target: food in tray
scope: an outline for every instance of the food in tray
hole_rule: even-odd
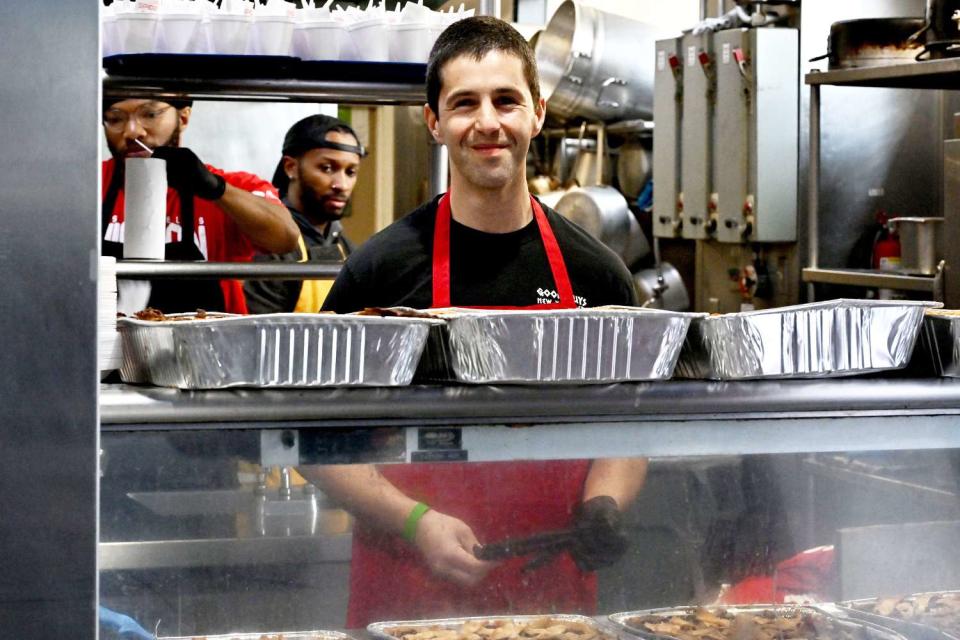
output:
[[[212,313],[202,309],[197,309],[196,313],[179,313],[175,315],[166,315],[161,311],[152,307],[148,307],[135,313],[134,317],[139,320],[160,322],[165,321],[179,321],[200,320],[231,317],[231,314],[217,313]],[[119,317],[126,317],[124,314],[118,313]]]
[[[368,307],[352,315],[368,316],[391,317],[404,317],[433,319],[437,317],[429,312],[421,311],[407,307],[391,307],[387,308],[375,307]]]
[[[960,639],[960,592],[950,592],[948,593],[930,593],[904,597],[891,597],[881,598],[873,603],[856,605],[855,608],[882,616],[934,627]]]
[[[659,636],[668,636],[682,640],[855,640],[856,636],[850,631],[851,627],[847,625],[841,627],[825,616],[799,609],[775,609],[735,613],[722,609],[708,610],[699,607],[690,613],[673,615],[649,615],[627,618],[624,623],[629,627]]]
[[[477,620],[468,620],[458,626],[446,626],[440,625],[418,626],[414,625],[393,627],[384,630],[390,635],[401,640],[614,640],[613,636],[603,632],[593,625],[573,620],[566,620],[544,617],[526,621],[505,619]]]

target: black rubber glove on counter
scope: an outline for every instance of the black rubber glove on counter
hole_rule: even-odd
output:
[[[216,200],[222,197],[226,188],[226,183],[223,177],[209,171],[195,153],[185,147],[159,147],[154,150],[153,157],[163,159],[167,163],[166,167],[168,186],[180,191],[189,192],[200,198],[208,200]]]
[[[624,554],[630,543],[623,524],[623,519],[615,500],[609,496],[597,496],[578,505],[574,512],[574,527],[576,538],[571,549],[571,554],[578,567],[583,571],[593,571],[613,564]]]

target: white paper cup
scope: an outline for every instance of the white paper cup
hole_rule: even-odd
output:
[[[222,14],[211,14],[209,25],[209,36],[212,53],[224,55],[241,55],[246,54],[252,22],[249,16]]]
[[[347,29],[353,48],[353,60],[364,61],[390,61],[389,52],[388,33],[385,24],[379,19],[351,24]]]
[[[423,63],[427,61],[432,43],[427,25],[410,23],[410,24],[399,23],[390,26],[388,33],[389,37],[389,58],[391,62]]]
[[[304,60],[340,60],[341,44],[346,35],[343,28],[339,23],[330,21],[324,22],[305,22],[296,26],[294,39],[295,45],[294,54]]]
[[[124,207],[124,229],[123,258],[150,259],[162,260],[164,256],[164,248],[166,231],[166,201],[167,193],[166,162],[158,158],[126,158],[125,165]]]
[[[158,28],[158,16],[153,13],[124,13],[116,16],[115,25],[115,45],[117,53],[131,54],[140,53],[154,53]]]
[[[196,46],[195,41],[199,34],[202,18],[201,14],[163,14],[160,21],[160,34],[158,39],[159,51],[163,53],[170,53],[181,54],[195,51]]]
[[[282,16],[254,16],[249,52],[255,55],[289,56],[291,54],[294,23],[293,18]]]

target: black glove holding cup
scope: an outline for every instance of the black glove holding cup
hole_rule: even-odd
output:
[[[612,497],[604,495],[594,497],[578,505],[574,512],[574,530],[576,535],[571,550],[571,554],[579,569],[583,571],[591,571],[614,564],[625,552],[629,545],[629,540],[623,523],[623,519],[616,502]]]
[[[188,148],[180,147],[158,147],[153,152],[153,157],[162,159],[166,161],[166,167],[168,186],[178,191],[183,191],[191,193],[200,198],[208,200],[217,200],[223,196],[226,189],[226,183],[223,177],[209,171],[195,153]]]

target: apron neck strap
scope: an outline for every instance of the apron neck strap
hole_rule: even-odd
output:
[[[451,306],[450,246],[451,224],[452,217],[449,192],[442,196],[438,204],[435,222],[434,235],[432,281],[433,297],[432,295],[432,308],[443,308]],[[544,308],[563,308],[572,309],[577,307],[574,297],[572,286],[560,248],[546,215],[537,200],[530,195],[531,205],[559,298],[558,304],[538,305]]]

